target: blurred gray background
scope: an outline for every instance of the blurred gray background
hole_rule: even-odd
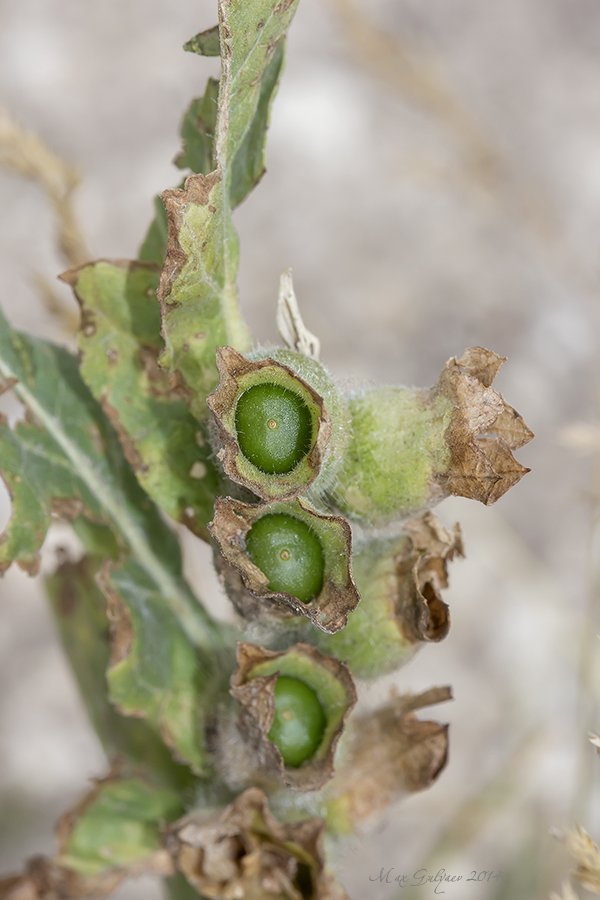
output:
[[[259,341],[276,340],[274,313],[279,273],[291,265],[306,325],[321,338],[323,360],[340,380],[428,385],[435,381],[446,359],[478,344],[509,358],[495,385],[536,432],[536,440],[516,455],[533,472],[490,510],[460,499],[445,502],[437,512],[444,523],[462,522],[468,558],[451,566],[451,633],[443,644],[428,646],[400,673],[362,691],[365,704],[377,704],[393,684],[414,691],[450,682],[457,699],[429,715],[451,723],[451,754],[447,769],[432,789],[393,808],[372,832],[343,845],[338,874],[356,900],[390,900],[399,890],[370,880],[383,867],[410,873],[424,865],[468,878],[472,870],[504,872],[501,880],[447,886],[447,898],[540,900],[559,888],[570,862],[550,831],[578,821],[600,839],[599,761],[586,735],[600,726],[598,640],[599,543],[598,309],[600,248],[600,8],[596,0],[302,0],[289,36],[287,68],[273,111],[265,179],[235,215],[241,239],[240,292],[244,313]],[[169,163],[179,148],[177,133],[183,111],[218,64],[180,51],[187,38],[217,22],[214,2],[183,0],[0,0],[0,105],[84,175],[75,205],[93,256],[133,258],[152,215],[152,195],[179,182],[180,173]],[[53,633],[40,582],[11,569],[0,583],[0,871],[18,870],[27,854],[53,851],[52,822],[106,766]],[[16,326],[74,346],[66,320],[76,312],[67,288],[53,279],[66,265],[56,250],[52,210],[37,185],[0,169],[0,303]],[[187,538],[188,571],[213,606],[227,614],[204,547]],[[56,546],[68,540],[67,528],[58,526],[48,538],[43,569],[52,571]],[[144,881],[121,889],[121,898],[160,897],[160,887]],[[62,315],[50,309],[40,277],[53,285]],[[434,891],[404,888],[401,897],[430,897]],[[9,505],[2,494],[0,527],[8,520]],[[2,410],[16,412],[9,396],[1,398]]]

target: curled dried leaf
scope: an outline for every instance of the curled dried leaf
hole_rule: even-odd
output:
[[[203,896],[220,900],[272,900],[348,900],[347,895],[326,870],[322,842],[325,823],[323,819],[310,819],[298,822],[282,824],[271,814],[265,794],[257,788],[249,788],[220,814],[205,810],[193,812],[171,827],[164,841],[175,859],[180,870]]]
[[[320,629],[330,634],[346,627],[349,612],[357,607],[360,595],[353,581],[351,566],[352,542],[350,526],[343,517],[322,515],[303,500],[252,505],[229,498],[218,498],[215,502],[214,520],[209,524],[210,532],[217,542],[225,559],[239,571],[244,586],[267,612],[307,617]],[[309,548],[307,566],[322,566],[322,580],[313,584],[317,594],[311,599],[301,600],[290,590],[274,590],[268,577],[249,556],[246,539],[256,523],[268,521],[277,524],[275,516],[281,517],[280,521],[289,524],[299,523],[315,546],[317,555],[322,553],[322,559],[313,560]],[[248,614],[256,611],[255,605],[244,599],[234,578],[228,576],[225,580],[226,587],[232,587],[231,597],[239,612]],[[290,551],[284,548],[281,553],[302,554],[302,548]],[[290,563],[295,565],[295,559],[290,555]],[[275,536],[271,534],[269,540],[274,540]]]
[[[238,647],[238,666],[231,678],[231,694],[241,705],[242,713],[237,726],[243,741],[249,771],[254,770],[255,777],[269,785],[280,779],[289,787],[298,791],[318,790],[333,776],[333,764],[336,747],[345,726],[345,722],[357,699],[353,679],[346,665],[306,644],[298,643],[288,650],[280,652],[268,651],[254,644],[239,642]],[[299,766],[286,765],[279,748],[268,736],[274,723],[276,705],[275,692],[277,680],[280,675],[301,681],[317,695],[325,718],[323,734],[314,754]]]
[[[430,511],[404,524],[404,529],[411,539],[397,559],[398,596],[396,603],[396,614],[406,628],[417,640],[438,642],[447,636],[450,625],[449,611],[441,596],[441,591],[448,587],[448,564],[456,556],[465,557],[460,526],[457,522],[451,532],[447,530]]]
[[[447,493],[478,500],[488,505],[494,503],[529,470],[514,459],[511,451],[519,448],[533,438],[533,434],[519,414],[505,402],[500,394],[490,387],[504,359],[483,347],[467,349],[460,359],[452,358],[448,361],[433,392],[435,396],[443,396],[452,403],[453,414],[445,435],[451,454],[450,463],[446,471],[437,475],[437,482]]]

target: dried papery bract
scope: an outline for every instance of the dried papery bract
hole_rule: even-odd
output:
[[[217,349],[217,365],[220,378],[218,386],[208,398],[207,403],[216,421],[222,446],[218,455],[228,476],[234,481],[245,486],[263,499],[278,500],[294,497],[306,490],[319,474],[323,458],[331,437],[331,422],[321,396],[289,367],[269,358],[253,361],[247,359],[230,346]],[[288,470],[283,471],[269,471],[268,460],[270,431],[285,436],[289,426],[287,421],[266,415],[266,422],[257,421],[243,435],[238,432],[236,413],[240,402],[252,390],[268,393],[270,388],[272,395],[281,395],[307,419],[302,425],[307,435],[299,435],[304,445],[294,446],[295,435],[289,436],[292,449]],[[246,437],[255,441],[265,431],[265,446],[253,461],[240,445]]]
[[[351,562],[352,543],[350,527],[343,517],[321,515],[303,500],[253,505],[229,498],[218,498],[215,502],[215,516],[208,528],[217,542],[225,559],[238,570],[245,586],[252,596],[258,599],[265,612],[283,612],[290,616],[306,616],[321,630],[332,633],[344,628],[348,619],[348,613],[357,607],[360,596],[352,577]],[[297,521],[319,540],[323,555],[323,569],[322,586],[314,598],[304,603],[290,592],[270,589],[268,576],[251,560],[246,547],[246,540],[253,527],[268,516]],[[244,603],[235,581],[225,578],[225,584],[233,586],[233,598],[238,610],[259,611],[261,606]]]
[[[348,900],[347,895],[326,869],[322,844],[325,822],[321,818],[283,824],[271,814],[265,794],[257,788],[250,788],[243,793],[221,814],[203,810],[191,813],[171,828],[165,838],[165,843],[176,860],[179,869],[203,896],[216,900],[321,900]]]
[[[436,504],[451,494],[477,499],[487,504],[493,503],[528,471],[514,459],[511,451],[524,445],[534,436],[521,418],[490,385],[503,360],[494,353],[483,348],[471,348],[458,360],[449,360],[436,385],[428,390],[388,387],[372,388],[356,393],[349,399],[353,436],[333,494],[336,504],[347,517],[368,526],[381,526],[408,518]]]
[[[347,833],[370,822],[389,805],[407,794],[423,790],[432,785],[446,764],[448,745],[448,726],[432,721],[422,721],[415,716],[414,710],[452,699],[451,688],[444,687],[431,689],[418,696],[405,695],[394,699],[376,712],[354,717],[344,738],[343,754],[335,777],[327,787],[328,823],[331,829],[340,833]]]
[[[244,745],[248,769],[253,772],[257,782],[274,785],[280,780],[295,791],[311,791],[319,789],[332,777],[335,750],[348,716],[356,702],[356,691],[352,677],[346,665],[335,658],[327,656],[308,644],[298,643],[286,651],[278,652],[268,651],[254,644],[239,642],[238,647],[238,667],[231,677],[231,694],[239,702],[242,711],[238,726]],[[278,746],[268,738],[275,716],[275,687],[279,674],[302,681],[316,693],[325,715],[325,728],[321,743],[312,757],[298,767],[286,766]]]
[[[317,645],[324,651],[335,655],[347,661],[354,675],[363,678],[377,677],[393,671],[408,661],[425,642],[440,642],[446,637],[450,626],[450,613],[440,594],[448,585],[448,563],[456,556],[464,556],[460,528],[457,524],[451,532],[445,529],[433,514],[429,512],[405,524],[403,535],[397,538],[373,540],[356,547],[353,554],[353,574],[361,595],[361,602],[350,615],[347,627],[335,635],[318,635]]]
[[[451,460],[447,470],[437,475],[437,481],[446,493],[474,499],[490,506],[523,477],[529,470],[516,461],[511,451],[518,449],[531,440],[534,435],[517,411],[506,403],[500,394],[490,387],[505,359],[484,348],[476,347],[466,350],[461,359],[452,358],[448,361],[435,389],[436,394],[449,400],[453,408],[453,414],[445,436],[451,455]]]

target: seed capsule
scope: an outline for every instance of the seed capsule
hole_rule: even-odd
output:
[[[331,423],[321,395],[289,367],[269,358],[251,362],[229,346],[217,350],[217,365],[221,381],[207,400],[218,428],[220,448],[218,454],[226,473],[233,481],[246,487],[263,499],[283,499],[293,497],[306,490],[318,476],[331,436]]]
[[[245,770],[250,783],[274,784],[274,779],[282,779],[287,786],[299,791],[311,791],[319,789],[332,777],[334,753],[348,715],[356,702],[356,691],[347,665],[334,658],[323,654],[308,644],[298,643],[286,651],[272,652],[254,644],[239,642],[238,647],[238,667],[231,677],[231,694],[242,706],[237,728],[244,750],[244,756],[237,755],[234,760],[235,771],[222,773],[226,779],[239,780],[241,770]],[[226,735],[221,756],[224,768],[231,747],[236,741]]]
[[[325,731],[326,721],[322,706],[315,691],[304,682],[299,679],[281,675],[277,679],[274,690],[275,710],[273,724],[267,736],[278,747],[286,766],[297,767],[313,756],[320,744]]]
[[[238,400],[235,415],[235,426],[241,451],[260,471],[271,474],[285,474],[291,472],[311,450],[312,430],[310,410],[297,394],[277,384],[257,384],[245,391]]]
[[[347,661],[354,675],[363,678],[378,677],[394,671],[407,662],[425,642],[439,642],[448,634],[451,616],[440,592],[448,586],[448,564],[456,556],[464,556],[460,527],[456,525],[452,531],[445,529],[432,512],[404,524],[405,534],[396,538],[379,538],[357,545],[353,555],[353,574],[361,594],[361,602],[349,616],[347,627],[335,635],[319,634],[315,643],[323,650]]]
[[[213,443],[226,473],[233,481],[246,487],[264,500],[290,499],[310,490],[314,503],[322,500],[333,483],[350,438],[350,417],[345,399],[324,367],[316,360],[293,351],[274,348],[267,354],[257,350],[248,359],[230,347],[218,348],[216,359],[219,376],[217,388],[206,398],[218,431],[213,434]]]
[[[283,823],[277,820],[269,809],[267,797],[259,788],[251,787],[239,795],[232,804],[223,811],[197,807],[165,832],[164,843],[177,862],[177,867],[203,898],[243,898],[247,900],[302,900],[349,900],[348,896],[326,868],[323,844],[325,820],[316,818]]]
[[[504,360],[491,351],[479,347],[467,350],[460,359],[449,359],[436,385],[428,390],[388,387],[371,388],[354,394],[349,400],[352,423],[352,438],[333,493],[338,508],[349,518],[367,526],[382,526],[408,518],[438,503],[450,494],[477,499],[489,506],[529,471],[514,459],[512,452],[531,440],[533,434],[516,411],[505,403],[501,395],[491,388],[492,381]]]
[[[257,618],[257,613],[307,617],[321,630],[332,633],[345,627],[349,611],[357,607],[360,597],[351,575],[351,530],[343,517],[323,515],[301,499],[255,505],[229,498],[216,498],[214,518],[208,527],[211,534],[217,542],[224,558],[240,575],[243,585],[221,568],[227,590],[238,612],[246,618]]]
[[[324,559],[322,546],[315,532],[304,522],[291,516],[280,513],[264,516],[253,525],[246,537],[246,549],[251,560],[269,579],[268,587],[270,591],[290,593],[304,603],[308,603],[318,595],[323,585]]]

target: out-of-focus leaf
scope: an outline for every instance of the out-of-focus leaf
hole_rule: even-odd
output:
[[[200,900],[206,899],[196,891],[182,874],[178,873],[177,875],[164,880],[163,885],[168,900],[197,900],[200,896]]]
[[[219,81],[210,77],[203,97],[194,99],[184,116],[180,131],[183,147],[173,162],[182,170],[188,169],[196,173],[208,174],[214,166],[214,136],[216,124]],[[157,196],[154,201],[155,215],[140,249],[139,260],[154,262],[162,267],[167,249],[168,234],[166,213],[161,197]],[[217,52],[218,56],[218,33],[217,36]]]
[[[196,35],[184,44],[184,50],[206,56],[220,56],[220,50],[219,25],[217,25]]]
[[[242,352],[250,347],[250,334],[239,313],[235,283],[238,263],[238,241],[231,219],[231,207],[242,200],[264,171],[264,141],[270,106],[282,67],[284,34],[295,12],[297,0],[288,3],[266,0],[235,4],[220,0],[220,28],[224,35],[215,146],[216,170],[207,175],[197,174],[187,179],[185,188],[165,191],[162,196],[167,215],[169,238],[166,260],[161,276],[158,294],[160,300],[166,346],[160,362],[186,386],[191,411],[201,420],[207,417],[206,397],[217,384],[215,353],[218,346],[230,345]]]
[[[161,848],[161,824],[175,820],[182,812],[181,799],[175,792],[157,787],[139,778],[122,778],[111,776],[101,782],[74,808],[62,816],[57,828],[60,850],[57,863],[86,876],[94,876],[111,867],[128,867],[144,861],[158,853],[168,856]],[[166,857],[164,863],[167,873],[170,867]]]
[[[195,644],[210,649],[222,642],[220,629],[195,599],[181,576],[181,557],[178,542],[136,480],[110,423],[82,380],[74,357],[64,349],[13,331],[0,312],[0,378],[11,381],[14,391],[27,408],[30,421],[18,425],[14,431],[5,424],[0,426],[0,469],[12,497],[12,515],[5,533],[0,539],[0,567],[5,568],[14,560],[32,571],[37,566],[38,554],[53,512],[67,518],[83,514],[92,520],[111,527],[124,551],[129,552],[153,582],[165,605],[171,609]]]
[[[112,653],[107,676],[111,700],[124,715],[144,717],[161,735],[178,759],[189,764],[198,775],[207,769],[207,760],[204,735],[205,717],[207,713],[207,694],[216,675],[204,667],[177,619],[165,605],[156,585],[136,562],[129,560],[119,566],[105,565],[99,575],[99,582],[107,600],[112,629]]]
[[[159,272],[154,265],[136,262],[99,260],[70,270],[61,277],[72,286],[82,309],[82,323],[79,335],[80,365],[83,378],[117,431],[127,458],[141,485],[153,500],[174,519],[184,523],[196,534],[207,540],[206,524],[212,517],[214,497],[219,493],[219,476],[213,462],[207,434],[190,413],[177,388],[172,386],[165,371],[159,367],[157,361],[162,345],[159,310],[155,295]]]
[[[139,252],[139,259],[142,261],[153,262],[162,267],[164,261],[167,244],[167,221],[163,203],[159,195],[154,198],[155,216],[149,227]]]
[[[64,561],[46,583],[61,641],[66,652],[92,723],[110,760],[120,758],[152,771],[153,778],[180,791],[189,787],[193,781],[189,768],[176,763],[160,735],[148,722],[138,718],[127,718],[119,714],[107,697],[108,688],[106,674],[110,657],[109,619],[107,615],[105,598],[93,579],[100,561],[85,555],[78,563]]]
[[[175,158],[175,164],[182,170],[189,169],[193,172],[207,174],[212,170],[214,163],[214,139],[217,117],[219,81],[210,77],[203,97],[193,100],[185,114],[180,131],[183,142],[183,148],[180,154]],[[165,247],[166,245],[166,226],[165,228]]]
[[[86,549],[87,553],[101,561],[108,558],[116,561],[122,553],[115,535],[109,526],[93,522],[81,514],[71,521],[71,526]]]

